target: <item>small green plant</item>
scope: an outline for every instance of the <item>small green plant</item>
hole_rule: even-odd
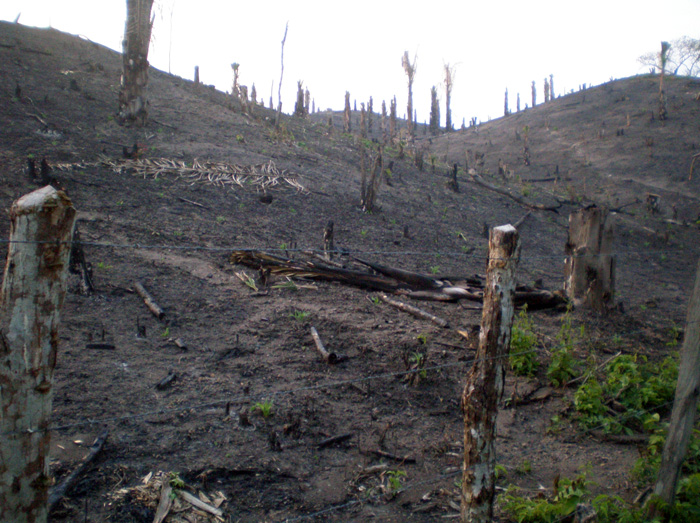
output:
[[[495,465],[494,474],[496,480],[502,479],[507,477],[507,470],[505,466],[500,464]]]
[[[432,275],[433,274],[438,274],[440,270],[440,267],[438,266],[431,266],[429,269]]]
[[[523,460],[521,463],[516,466],[515,472],[520,475],[524,475],[529,474],[531,473],[532,469],[531,463],[527,460]]]
[[[98,262],[97,265],[97,269],[102,270],[108,270],[112,269],[112,267],[111,265],[107,265],[103,262]]]
[[[521,523],[537,523],[542,522],[551,523],[562,521],[575,512],[577,505],[583,501],[588,494],[587,482],[584,473],[572,480],[567,478],[558,479],[555,483],[554,495],[551,499],[541,496],[536,497],[532,499],[515,495],[520,490],[516,487],[510,486],[504,495],[498,500],[503,503],[503,509],[517,521]]]
[[[177,472],[170,472],[168,476],[168,481],[170,485],[173,489],[180,490],[184,488],[186,483],[182,480]]]
[[[632,355],[622,355],[607,364],[603,370],[604,379],[599,380],[595,377],[589,377],[574,394],[574,406],[577,412],[577,419],[584,427],[599,427],[603,432],[617,434],[639,432],[652,432],[659,427],[659,414],[649,411],[668,403],[673,399],[678,370],[678,363],[675,357],[667,357],[659,363],[649,363],[644,356]],[[624,414],[611,413],[608,404],[615,403],[617,410]]]
[[[279,246],[280,250],[287,250],[288,248],[288,244],[285,242],[281,242]]]
[[[273,401],[265,400],[260,402],[256,402],[251,408],[251,412],[255,413],[259,413],[263,418],[267,419],[273,415],[273,406],[274,408]]]
[[[226,220],[227,219],[223,216],[219,215],[216,218],[216,222],[219,224],[223,224]]]
[[[516,375],[523,376],[534,376],[537,370],[538,364],[535,351],[538,341],[537,335],[534,333],[532,320],[528,317],[526,308],[522,309],[512,326],[511,335],[509,361],[511,368]]]
[[[244,273],[243,275],[243,279],[242,280],[244,284],[254,291],[257,292],[259,291],[254,279],[250,276]]]
[[[385,476],[387,480],[387,486],[389,493],[393,495],[397,493],[401,490],[402,484],[402,478],[407,478],[407,473],[403,470],[390,470],[386,472]]]
[[[379,305],[380,301],[380,298],[377,296],[372,296],[371,299],[372,303],[376,305]]]
[[[428,341],[428,337],[427,334],[423,333],[422,333],[418,335],[417,334],[416,340],[422,345],[426,345]]]
[[[408,359],[410,369],[414,370],[418,370],[417,376],[422,379],[427,378],[427,372],[424,368],[426,362],[426,358],[424,353],[418,352],[413,352]]]
[[[573,352],[574,346],[578,341],[573,328],[571,316],[571,309],[570,306],[562,320],[562,324],[556,337],[559,345],[553,352],[550,363],[547,370],[547,378],[554,387],[564,386],[573,378],[577,376],[578,372],[576,369],[575,361]]]
[[[309,312],[305,311],[296,310],[292,312],[291,317],[297,321],[302,322],[306,321],[310,314]]]
[[[240,144],[245,143],[245,139],[243,135],[239,134],[237,134],[236,137],[236,141]]]
[[[368,230],[364,229],[363,228],[360,232],[361,237],[366,237],[368,233]]]
[[[171,335],[170,334],[169,326],[166,326],[166,327],[162,333],[161,332],[161,337],[166,338],[167,338]]]
[[[271,288],[276,289],[280,289],[293,290],[295,291],[299,289],[298,285],[293,281],[289,278],[287,281],[280,283],[276,284]]]

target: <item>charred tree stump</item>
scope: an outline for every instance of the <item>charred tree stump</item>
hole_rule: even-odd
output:
[[[148,82],[148,76],[149,66],[148,57],[153,21],[151,14],[153,0],[127,0],[127,18],[123,43],[123,61],[121,83],[119,95],[119,106],[118,119],[123,123],[131,123],[141,126],[145,125],[148,115],[148,103],[144,92]]]
[[[606,222],[608,214],[607,210],[592,206],[572,213],[569,218],[569,233],[565,251],[567,256],[565,272],[565,291],[576,306],[582,305],[590,307],[597,312],[602,313],[614,303],[614,259],[611,254],[613,235],[612,226]]]
[[[700,391],[700,264],[699,262],[694,287],[687,314],[684,342],[681,351],[679,373],[669,428],[661,458],[661,463],[654,491],[655,497],[662,502],[651,501],[651,519],[659,518],[663,513],[662,506],[671,506],[674,500],[678,479],[694,428]]]
[[[198,86],[200,84],[199,67],[200,66],[195,66],[194,71],[194,82],[195,86]]]
[[[58,333],[60,310],[65,296],[71,240],[76,212],[66,194],[48,185],[16,200],[10,211],[11,234],[0,299],[0,521],[22,523],[46,522],[48,507],[50,433],[48,429],[52,404],[52,390],[59,338]]]
[[[503,392],[506,359],[508,355],[514,306],[515,282],[514,273],[518,263],[520,250],[519,234],[513,226],[505,225],[491,230],[489,241],[489,253],[479,345],[474,364],[468,376],[462,399],[462,407],[464,415],[464,460],[461,499],[461,522],[493,522],[493,504],[495,493],[495,431],[498,403]]]

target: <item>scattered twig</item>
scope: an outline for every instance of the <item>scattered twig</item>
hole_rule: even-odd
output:
[[[192,505],[199,509],[210,513],[216,516],[223,516],[223,511],[204,502],[195,496],[188,492],[183,490],[178,490],[176,494]]]
[[[107,350],[115,350],[116,348],[117,347],[113,344],[109,343],[103,343],[98,342],[94,343],[87,343],[85,347],[86,349]]]
[[[600,431],[592,431],[591,434],[595,437],[601,440],[606,441],[623,444],[646,443],[649,439],[648,435],[644,434],[607,434]]]
[[[338,443],[343,442],[353,437],[354,433],[345,433],[339,435],[333,436],[325,439],[318,443],[318,448],[320,449],[325,448]]]
[[[421,309],[391,299],[384,295],[379,295],[380,299],[384,302],[398,309],[411,314],[417,317],[428,320],[443,328],[450,327],[447,321],[431,314]]]
[[[166,377],[161,380],[155,387],[158,390],[163,390],[171,386],[177,378],[177,374],[172,371],[169,371]]]
[[[137,293],[143,300],[146,305],[152,313],[157,318],[161,320],[165,317],[165,313],[161,307],[159,306],[141,283],[138,282],[134,284],[134,288]]]
[[[471,175],[471,181],[482,187],[507,197],[513,200],[523,206],[530,209],[537,210],[549,211],[557,213],[559,208],[563,206],[560,202],[555,206],[547,206],[540,204],[535,204],[529,203],[522,199],[512,194],[508,191],[495,186],[488,183],[479,176],[477,175]]]
[[[209,208],[195,201],[190,200],[182,197],[178,197],[179,200],[183,202],[188,203],[195,206],[209,210],[211,210]]]
[[[513,225],[517,230],[531,214],[532,211],[529,211],[514,224]]]
[[[387,452],[382,450],[377,449],[375,450],[370,450],[369,452],[377,456],[389,459],[395,461],[403,463],[415,463],[416,459],[409,456],[401,456]]]
[[[311,326],[310,331],[315,344],[317,350],[321,356],[324,361],[329,364],[336,364],[339,360],[338,356],[332,352],[328,352],[324,346],[322,341],[315,327]]]
[[[48,510],[51,511],[57,503],[68,491],[75,483],[85,470],[94,460],[101,451],[108,436],[108,432],[106,431],[97,437],[91,447],[88,455],[84,457],[74,471],[69,474],[61,483],[50,491],[48,502]]]

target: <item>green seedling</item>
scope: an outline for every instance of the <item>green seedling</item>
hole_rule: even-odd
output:
[[[303,322],[309,317],[310,313],[306,311],[295,310],[291,315],[292,318],[300,322]]]
[[[401,478],[405,478],[408,474],[403,470],[390,470],[386,472],[386,476],[388,485],[388,489],[390,494],[396,494],[400,490],[402,486],[402,482]]]
[[[258,402],[253,405],[250,410],[255,413],[259,413],[263,418],[267,419],[273,415],[273,402],[268,400],[263,400],[265,401]]]
[[[223,224],[226,220],[227,219],[223,216],[219,215],[216,218],[216,222],[220,224]]]

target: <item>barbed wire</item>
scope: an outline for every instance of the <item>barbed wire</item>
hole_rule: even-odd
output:
[[[201,403],[168,408],[159,408],[131,414],[95,419],[87,418],[81,421],[42,428],[36,427],[0,433],[2,437],[23,433],[33,433],[51,431],[58,431],[87,426],[135,420],[158,415],[174,414],[191,410],[198,410],[251,401],[270,399],[302,392],[308,392],[379,380],[408,376],[420,373],[471,365],[477,362],[482,362],[527,355],[540,352],[547,353],[552,350],[543,346],[518,352],[510,352],[506,355],[481,358],[471,358],[462,361],[400,371],[383,373],[342,380],[337,380],[325,383],[305,386],[282,390],[252,394],[243,393],[222,399]],[[613,337],[605,336],[595,340],[581,339],[571,343],[571,348],[587,344],[596,344],[605,338],[613,341]],[[629,336],[644,332],[644,328],[625,333]]]
[[[379,500],[385,493],[379,493],[364,499],[357,499],[338,505],[330,506],[315,512],[278,521],[280,523],[291,523],[314,518],[339,510],[345,509],[359,504]],[[446,479],[448,479],[462,474],[462,469],[459,470],[434,476],[428,479],[414,482],[407,484],[400,488],[391,493],[397,495],[412,489]]]
[[[4,238],[0,240],[0,244],[35,244],[74,245],[101,248],[161,250],[197,251],[218,253],[235,251],[252,252],[325,254],[325,250],[314,247],[272,247],[228,246],[214,247],[199,245],[191,245],[126,243],[95,242],[85,241],[53,241],[13,240]],[[489,258],[487,253],[478,254],[459,251],[410,251],[388,250],[366,250],[343,248],[332,252],[338,255],[375,255],[398,256],[442,256],[478,259],[483,260]],[[608,253],[600,253],[593,255],[589,253],[581,254],[529,254],[525,257],[521,256],[521,260],[540,259],[560,259],[599,256],[624,257],[635,255],[666,255],[682,253],[687,254],[686,249],[671,249],[621,250]]]

